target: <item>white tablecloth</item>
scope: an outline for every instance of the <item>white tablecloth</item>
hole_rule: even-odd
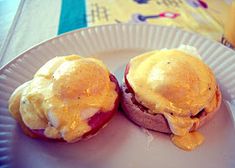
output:
[[[1,59],[0,64],[0,68],[21,53],[31,47],[41,42],[53,37],[57,35],[60,14],[61,2],[60,0],[21,0],[20,4],[12,25],[10,30],[0,52],[0,57]]]

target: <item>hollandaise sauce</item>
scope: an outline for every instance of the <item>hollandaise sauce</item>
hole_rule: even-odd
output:
[[[188,132],[183,136],[174,135],[174,133],[171,137],[172,142],[178,147],[184,150],[189,151],[193,150],[204,142],[204,136],[200,133],[196,131],[192,132]]]
[[[62,138],[68,142],[72,142],[80,138],[85,133],[91,130],[91,128],[86,120],[99,111],[105,112],[111,110],[117,97],[117,94],[115,90],[115,84],[111,82],[109,76],[110,74],[105,65],[99,60],[92,58],[85,58],[75,55],[69,55],[71,56],[57,57],[48,62],[37,71],[32,80],[28,83],[26,87],[21,87],[15,91],[9,101],[9,109],[14,116],[20,115],[24,123],[28,128],[44,130],[44,136],[51,138]]]
[[[186,150],[192,150],[203,142],[203,137],[200,133],[196,132],[189,133],[192,127],[199,125],[199,119],[192,117],[197,114],[209,104],[213,104],[215,99],[216,85],[216,81],[213,73],[211,70],[202,60],[188,52],[190,50],[189,46],[186,53],[181,49],[162,50],[150,52],[133,58],[129,64],[129,71],[126,77],[130,86],[131,86],[135,93],[135,99],[149,109],[149,113],[155,114],[160,113],[164,115],[174,136],[172,138],[173,143],[179,147]]]

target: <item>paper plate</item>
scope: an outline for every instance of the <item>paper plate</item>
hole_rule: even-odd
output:
[[[171,142],[168,136],[160,133],[151,132],[147,132],[130,122],[121,112],[116,114],[107,127],[100,131],[98,135],[88,140],[72,144],[47,142],[39,140],[31,139],[23,134],[16,123],[10,116],[8,110],[8,101],[9,97],[16,87],[28,80],[32,78],[37,69],[50,59],[56,56],[74,54],[96,57],[104,61],[112,72],[116,75],[120,83],[122,82],[124,67],[132,57],[147,51],[165,48],[173,48],[177,47],[181,44],[185,44],[193,46],[197,48],[203,60],[212,68],[221,87],[224,99],[231,101],[235,99],[235,52],[218,43],[201,36],[175,28],[143,24],[116,24],[77,30],[52,39],[42,43],[28,50],[12,61],[0,70],[0,164],[4,167],[32,167],[36,168],[47,167],[85,167],[94,168],[131,167],[135,168],[150,167],[163,167],[167,168],[182,167],[200,168],[204,167],[208,168],[223,167],[235,167],[235,137],[233,123],[234,122],[223,104],[215,118],[199,130],[204,134],[206,139],[204,144],[192,152],[186,152],[175,147]]]

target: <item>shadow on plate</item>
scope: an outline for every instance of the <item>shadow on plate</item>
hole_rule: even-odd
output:
[[[89,139],[80,141],[76,143],[71,144],[62,142],[49,142],[41,140],[35,139],[30,138],[23,134],[19,127],[16,130],[15,138],[18,139],[17,143],[18,147],[15,147],[16,151],[14,151],[17,157],[20,150],[27,152],[30,155],[31,151],[34,151],[34,157],[43,158],[42,160],[58,161],[63,160],[64,162],[69,161],[75,160],[80,163],[85,165],[89,163],[99,163],[105,162],[111,158],[115,157],[115,153],[118,153],[118,150],[122,148],[122,142],[123,144],[130,134],[130,127],[126,127],[127,122],[129,122],[119,111],[106,127],[100,130],[97,135]],[[28,158],[29,160],[31,156],[27,156],[26,156]]]

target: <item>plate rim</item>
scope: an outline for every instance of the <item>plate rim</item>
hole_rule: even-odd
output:
[[[190,36],[195,35],[206,40],[208,40],[213,43],[215,43],[230,52],[234,52],[235,55],[235,51],[230,48],[227,47],[217,41],[196,32],[193,32],[180,27],[163,25],[149,24],[150,23],[145,24],[135,23],[118,23],[120,24],[112,23],[114,24],[110,24],[100,25],[94,26],[81,28],[70,31],[44,40],[34,45],[23,51],[14,58],[13,58],[1,67],[0,68],[0,73],[1,75],[6,68],[7,68],[17,60],[24,56],[26,53],[43,45],[53,40],[65,37],[71,35],[75,33],[79,33],[83,31],[87,31],[95,29],[100,29],[110,27],[133,26],[144,26],[148,27],[150,26],[155,27],[159,27],[171,29],[175,29],[184,33],[188,33]]]

